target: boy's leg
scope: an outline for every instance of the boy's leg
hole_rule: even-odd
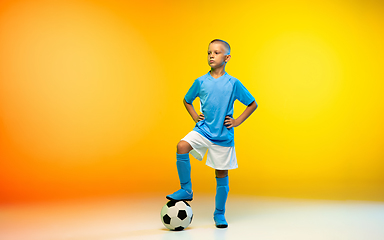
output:
[[[193,149],[188,142],[184,141],[180,141],[177,146],[177,159],[176,163],[180,182],[181,188],[181,189],[177,191],[172,194],[166,196],[167,199],[172,200],[181,201],[179,200],[187,201],[191,201],[193,198],[192,186],[191,181],[191,168],[189,156],[189,152]]]
[[[216,179],[217,185],[216,190],[215,205],[214,220],[217,228],[224,228],[228,227],[228,224],[226,220],[224,215],[225,213],[225,207],[228,194],[229,190],[228,170],[216,170]]]

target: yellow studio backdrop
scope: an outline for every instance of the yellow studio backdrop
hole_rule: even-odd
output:
[[[232,57],[226,68],[227,72],[241,81],[255,97],[260,107],[245,123],[234,130],[239,169],[230,171],[231,194],[334,199],[384,200],[383,125],[384,102],[382,95],[384,84],[384,5],[379,1],[222,1],[213,3],[205,1],[42,1],[17,0],[0,2],[0,202],[6,203],[55,200],[86,197],[158,192],[167,195],[179,186],[175,162],[176,143],[195,126],[181,102],[194,79],[210,71],[206,60],[208,43],[216,37],[229,42],[232,48]],[[196,193],[214,192],[214,171],[191,157],[193,185]],[[246,108],[241,103],[235,103],[235,117]],[[199,109],[198,98],[194,105]]]

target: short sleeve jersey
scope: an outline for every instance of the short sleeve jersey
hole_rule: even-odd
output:
[[[204,115],[205,119],[201,121],[197,122],[193,130],[199,133],[215,144],[220,145],[225,147],[234,146],[234,128],[227,129],[224,122],[226,116],[233,118],[234,100],[238,100],[245,105],[251,104],[255,99],[239,80],[226,73],[220,77],[216,79],[211,76],[210,71],[208,73],[196,79],[187,93],[184,100],[191,105],[196,97],[200,97],[201,110]]]

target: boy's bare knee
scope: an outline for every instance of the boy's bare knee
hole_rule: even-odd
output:
[[[218,178],[224,178],[228,176],[228,170],[215,170],[216,176]]]
[[[192,148],[188,142],[181,140],[183,141],[180,141],[177,145],[177,152],[178,154],[182,154],[189,153],[192,149]]]

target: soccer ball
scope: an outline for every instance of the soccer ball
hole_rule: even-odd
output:
[[[168,202],[168,203],[164,205],[161,211],[161,219],[165,227],[166,227],[171,230],[180,231],[188,227],[192,221],[193,215],[192,209],[188,203],[184,201],[174,201],[172,200]]]

